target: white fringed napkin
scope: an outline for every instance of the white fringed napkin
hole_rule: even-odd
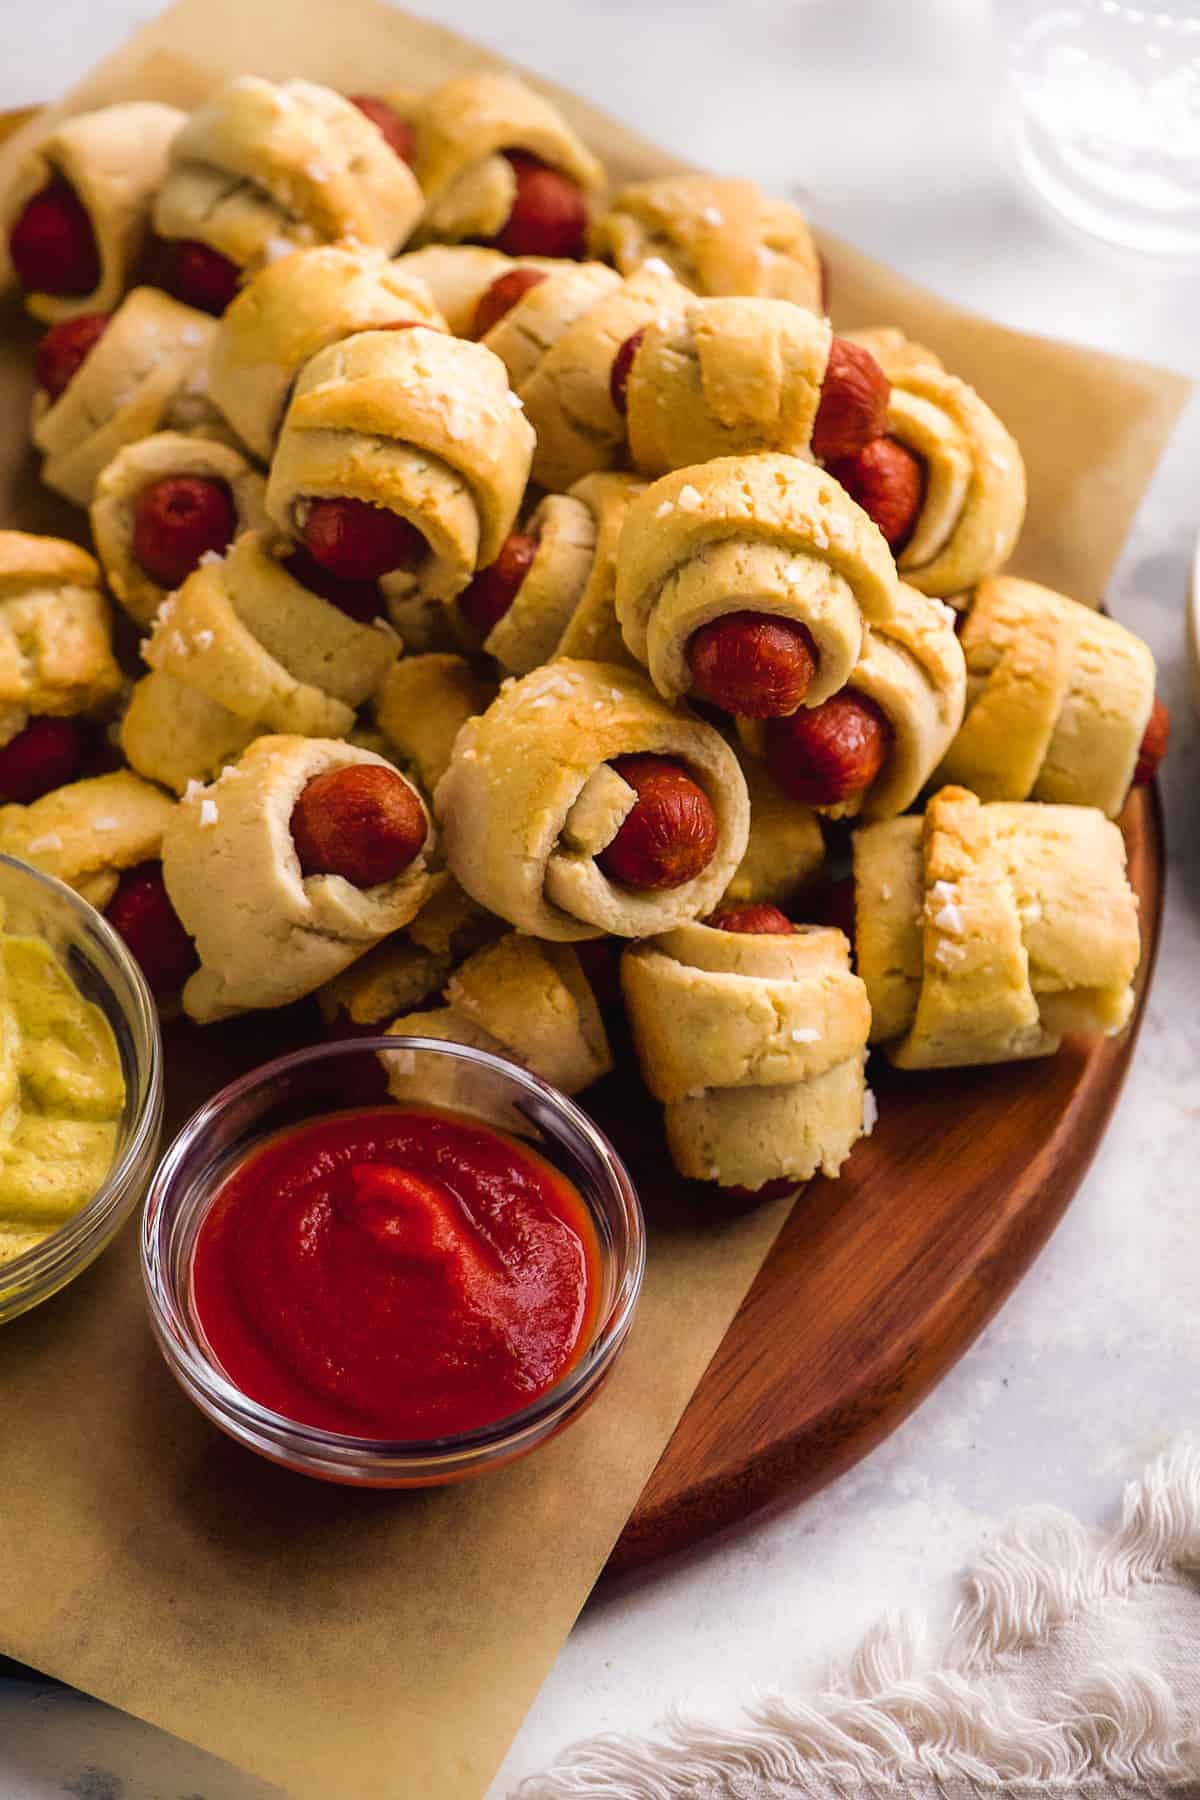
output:
[[[657,1739],[641,1743],[618,1736],[599,1737],[573,1747],[553,1770],[520,1784],[520,1800],[894,1800],[1028,1800],[1043,1793],[1061,1800],[1200,1800],[1200,1438],[1177,1444],[1126,1490],[1120,1528],[1107,1540],[1055,1508],[1020,1514],[969,1573],[948,1642],[937,1659],[923,1654],[921,1629],[907,1616],[886,1618],[868,1634],[841,1681],[809,1702],[772,1694],[748,1707],[741,1727],[714,1729],[676,1714]]]

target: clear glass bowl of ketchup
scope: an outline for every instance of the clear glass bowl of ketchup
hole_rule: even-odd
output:
[[[479,1049],[434,1039],[382,1037],[317,1045],[269,1063],[225,1088],[192,1117],[169,1148],[149,1192],[143,1221],[142,1266],[153,1330],[172,1374],[205,1416],[238,1443],[292,1470],[343,1484],[386,1487],[436,1485],[483,1473],[534,1449],[576,1418],[606,1380],[629,1332],[645,1268],[645,1226],[633,1183],[607,1138],[569,1098],[515,1064]],[[467,1281],[469,1325],[494,1302],[509,1338],[520,1339],[520,1309],[544,1265],[554,1270],[554,1242],[502,1243],[507,1212],[529,1185],[543,1183],[579,1238],[586,1279],[569,1356],[528,1389],[532,1397],[497,1407],[497,1416],[475,1416],[488,1404],[468,1388],[466,1420],[446,1429],[383,1435],[372,1421],[393,1414],[341,1410],[345,1376],[340,1341],[326,1359],[321,1339],[331,1319],[363,1350],[371,1377],[401,1368],[405,1385],[423,1405],[421,1356],[429,1340],[430,1383],[458,1377],[480,1350],[469,1332],[459,1357],[449,1349],[425,1329],[445,1263],[452,1290]],[[414,1131],[429,1139],[421,1176],[375,1164],[360,1166],[345,1144],[408,1141]],[[480,1239],[460,1251],[453,1237],[460,1193],[470,1218],[476,1192],[495,1208]],[[339,1301],[327,1270],[312,1275],[313,1241],[352,1297],[360,1267],[364,1280],[362,1310]],[[259,1351],[296,1351],[299,1387],[289,1367],[277,1383]],[[419,1277],[410,1307],[406,1288],[397,1304],[389,1284],[396,1266]],[[480,1163],[477,1191],[465,1185],[450,1153]],[[372,1231],[386,1262],[376,1292]],[[412,1186],[432,1210],[407,1213]],[[399,1078],[385,1091],[379,1051]],[[402,1397],[398,1418],[424,1418]],[[389,1184],[400,1181],[402,1207],[396,1214]],[[506,1155],[521,1178],[505,1187]],[[389,1332],[401,1331],[398,1364]]]

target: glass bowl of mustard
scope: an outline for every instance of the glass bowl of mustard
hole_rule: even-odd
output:
[[[156,1011],[145,981],[122,941],[94,908],[64,884],[9,856],[0,856],[0,1323],[5,1323],[58,1292],[98,1256],[143,1197],[157,1156],[162,1122],[162,1051]]]
[[[535,1449],[575,1420],[607,1381],[630,1330],[646,1264],[644,1221],[633,1183],[609,1140],[567,1096],[500,1055],[441,1039],[381,1037],[321,1044],[271,1062],[228,1086],[196,1112],[164,1154],[142,1215],[142,1265],[152,1327],[171,1374],[208,1419],[236,1442],[293,1471],[346,1485],[377,1487],[435,1486],[490,1471]],[[559,1329],[570,1314],[579,1331],[552,1368],[547,1362],[516,1399],[490,1358],[487,1311],[494,1301],[502,1316],[505,1360],[521,1335],[511,1308],[529,1298],[531,1330]],[[574,1234],[582,1251],[579,1311],[564,1308],[565,1247]],[[547,1336],[531,1347],[536,1359],[549,1354]]]

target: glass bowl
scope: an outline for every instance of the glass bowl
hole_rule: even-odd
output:
[[[635,1189],[619,1157],[601,1131],[565,1095],[510,1061],[480,1050],[441,1040],[382,1036],[318,1045],[275,1060],[229,1085],[195,1113],[168,1149],[151,1186],[143,1221],[142,1264],[152,1326],[171,1373],[202,1412],[236,1442],[294,1471],[345,1484],[380,1487],[435,1486],[488,1471],[536,1448],[580,1414],[609,1374],[627,1336],[642,1282],[645,1257],[644,1222]],[[403,1071],[405,1104],[447,1106],[522,1139],[573,1182],[588,1208],[599,1240],[601,1295],[591,1339],[580,1358],[552,1388],[521,1411],[471,1431],[423,1441],[395,1441],[345,1435],[300,1423],[251,1399],[226,1376],[207,1343],[193,1300],[192,1265],[198,1232],[222,1182],[268,1136],[354,1105],[398,1104],[382,1092],[377,1051],[388,1050]]]
[[[121,939],[97,911],[66,885],[11,857],[0,854],[0,895],[6,933],[40,935],[62,961],[84,998],[96,1004],[106,1016],[118,1047],[125,1084],[125,1103],[118,1125],[116,1157],[102,1185],[81,1210],[36,1246],[0,1266],[0,1323],[7,1322],[59,1291],[93,1261],[108,1244],[144,1194],[158,1149],[162,1122],[162,1051],[156,1008],[139,968]]]

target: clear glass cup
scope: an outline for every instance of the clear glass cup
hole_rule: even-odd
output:
[[[125,1101],[118,1126],[116,1155],[109,1173],[91,1200],[73,1217],[30,1250],[0,1266],[0,1323],[7,1322],[57,1292],[89,1265],[106,1246],[144,1195],[159,1147],[163,1104],[161,1040],[156,1009],[140,970],[118,935],[97,911],[64,884],[11,857],[0,855],[0,899],[7,933],[40,935],[62,961],[82,995],[102,1010],[116,1039],[125,1083]]]
[[[1019,168],[1037,195],[1077,228],[1114,244],[1166,258],[1200,256],[1200,0],[1156,0],[1143,6],[1107,0],[996,0],[995,13],[1006,73],[1008,131]]]
[[[440,1039],[377,1037],[318,1045],[272,1061],[228,1086],[195,1113],[168,1148],[150,1189],[143,1220],[142,1267],[153,1330],[168,1365],[183,1389],[208,1418],[234,1440],[286,1468],[343,1484],[386,1487],[437,1485],[488,1471],[536,1448],[578,1416],[606,1379],[628,1335],[644,1273],[645,1237],[641,1208],[630,1177],[605,1135],[564,1095],[510,1061]],[[387,1050],[403,1064],[405,1103],[449,1105],[521,1138],[574,1183],[592,1215],[599,1243],[602,1290],[593,1335],[581,1357],[553,1388],[521,1411],[478,1429],[434,1440],[402,1442],[343,1435],[296,1422],[248,1397],[225,1375],[205,1338],[193,1295],[192,1267],[198,1231],[225,1177],[270,1135],[352,1106],[397,1104],[380,1090],[379,1050]]]

